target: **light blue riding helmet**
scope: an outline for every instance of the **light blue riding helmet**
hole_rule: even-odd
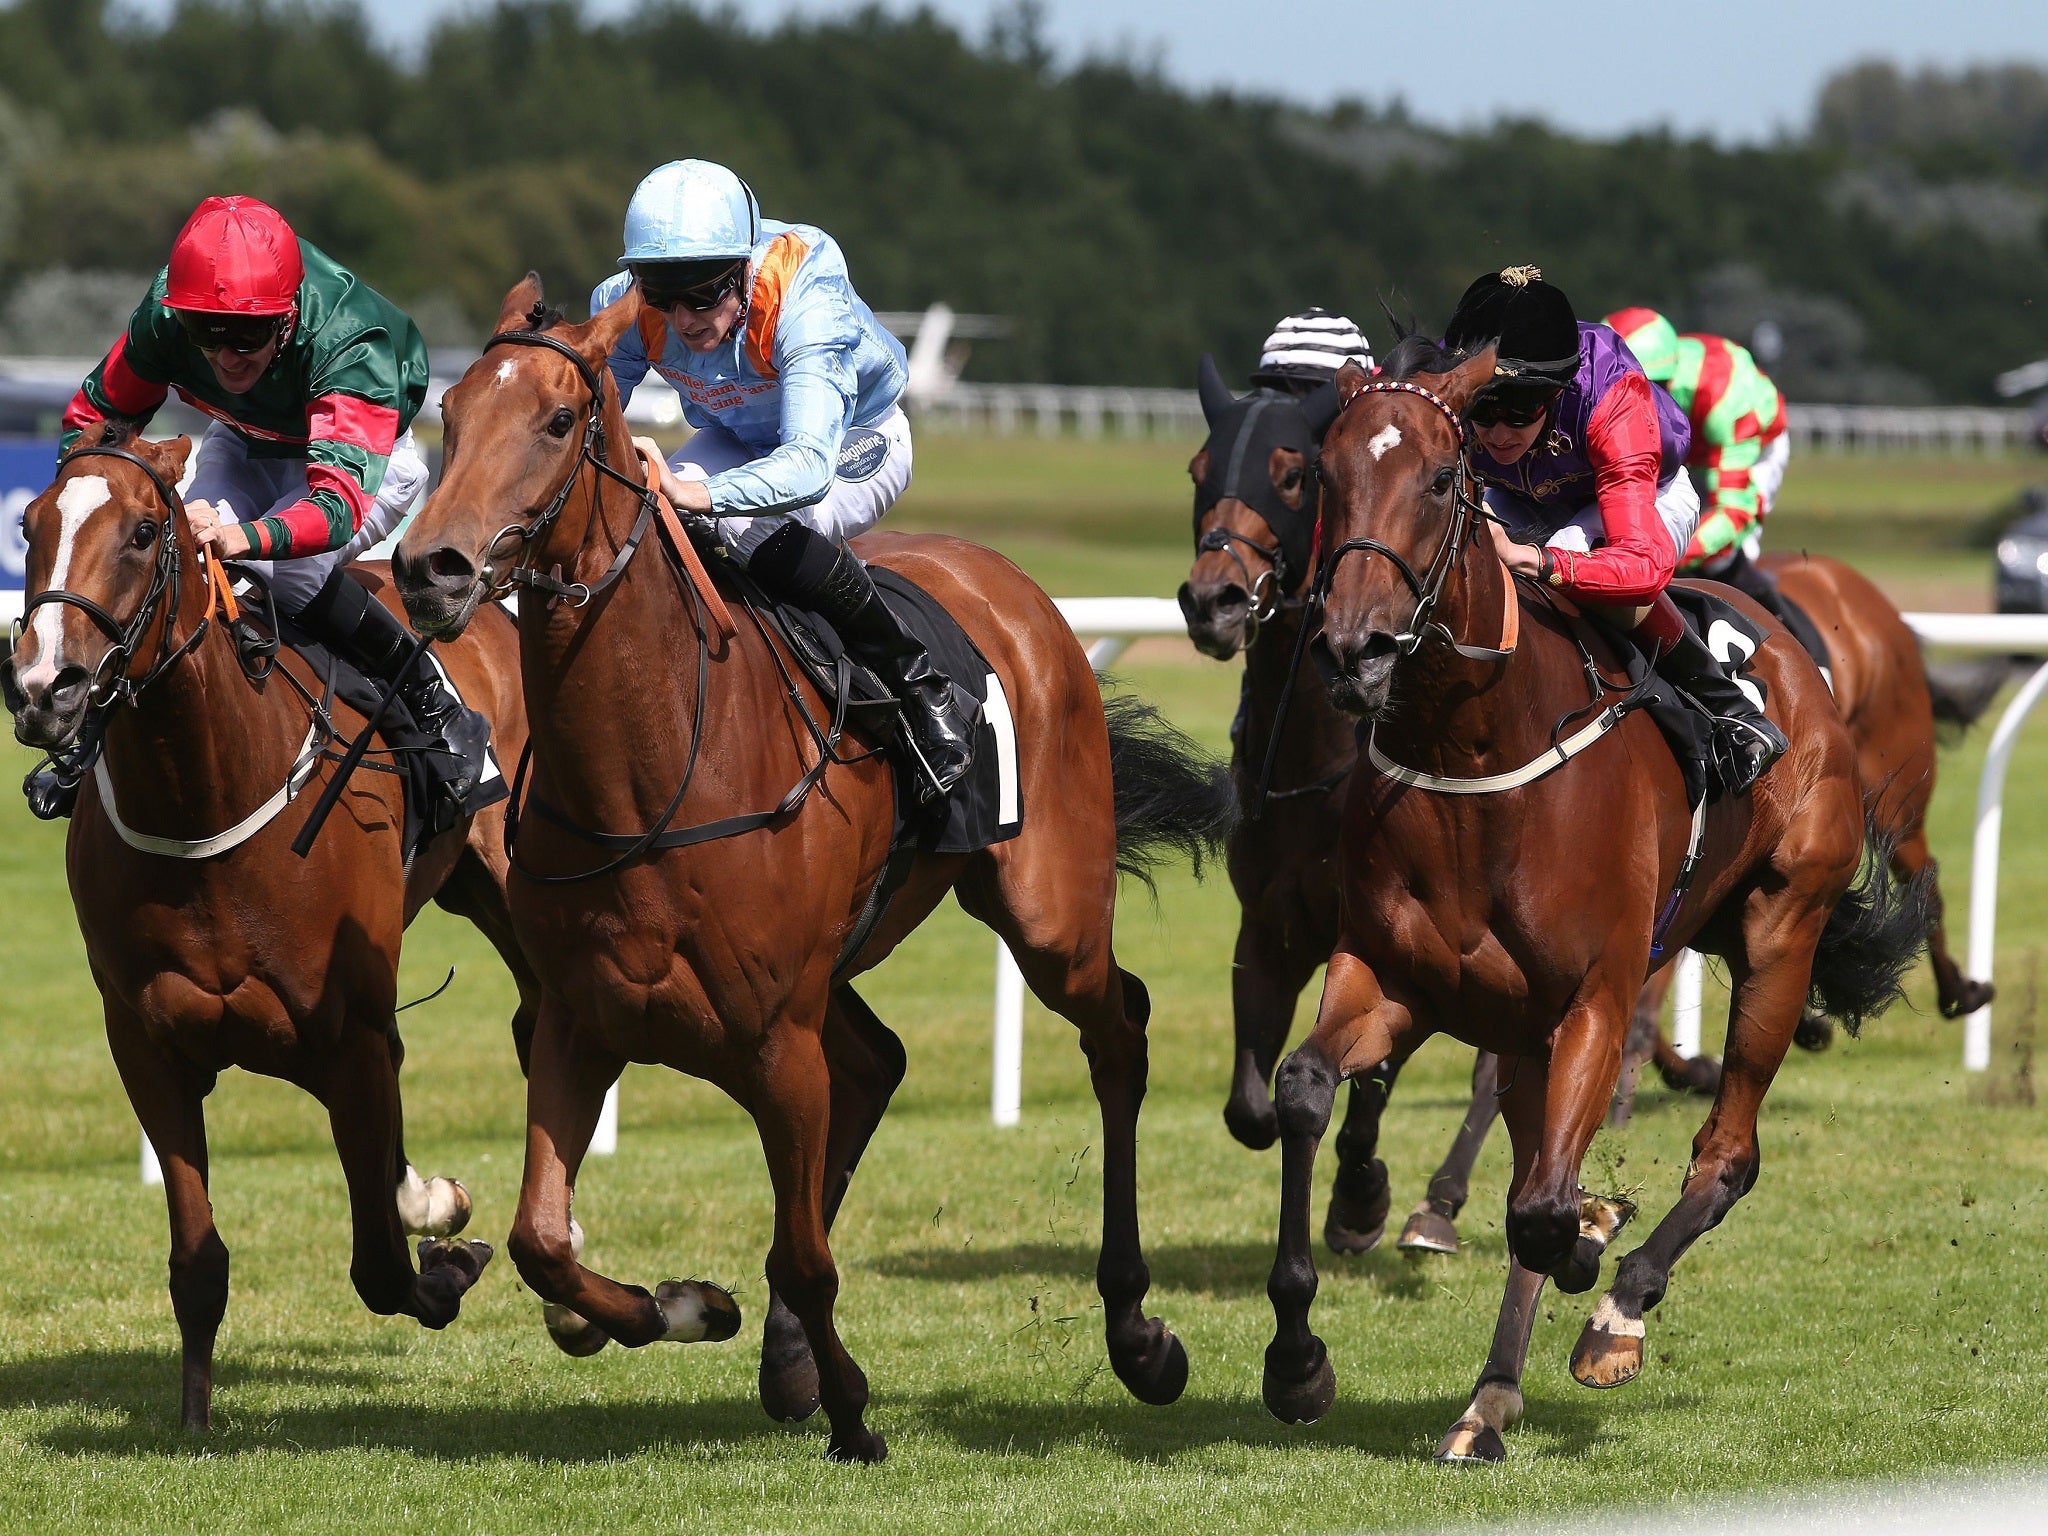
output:
[[[705,160],[686,159],[669,162],[645,176],[634,192],[625,215],[622,267],[637,262],[739,259],[749,255],[760,237],[761,218],[757,199],[745,181],[727,167]]]

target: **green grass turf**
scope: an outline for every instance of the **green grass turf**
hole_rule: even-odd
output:
[[[639,1284],[688,1273],[731,1282],[748,1320],[732,1343],[561,1357],[502,1253],[447,1333],[366,1315],[348,1285],[344,1192],[320,1110],[292,1088],[230,1073],[211,1101],[216,1209],[235,1263],[212,1437],[192,1442],[176,1430],[177,1339],[165,1290],[162,1195],[137,1183],[135,1130],[107,1056],[63,884],[60,834],[0,796],[0,1219],[0,1527],[326,1531],[403,1523],[485,1530],[1308,1530],[1421,1524],[2005,1461],[2048,1451],[2036,1406],[2048,1384],[2038,1255],[2048,1248],[2048,1128],[2030,1101],[2030,1067],[2048,902],[2048,805],[2027,790],[2048,772],[2048,741],[2021,744],[2007,810],[1996,1072],[1973,1082],[1959,1072],[1959,1028],[1934,1018],[1924,969],[1913,1002],[1827,1055],[1790,1060],[1765,1111],[1760,1185],[1686,1260],[1651,1324],[1649,1369],[1627,1390],[1596,1396],[1571,1383],[1564,1361],[1592,1299],[1546,1296],[1527,1381],[1529,1413],[1501,1470],[1443,1471],[1426,1455],[1462,1405],[1487,1345],[1502,1277],[1503,1139],[1486,1148],[1458,1259],[1322,1258],[1316,1318],[1340,1377],[1336,1410],[1308,1430],[1277,1425],[1258,1402],[1278,1168],[1224,1134],[1231,898],[1221,879],[1124,893],[1118,948],[1157,1000],[1139,1170],[1153,1300],[1190,1348],[1188,1394],[1167,1410],[1136,1405],[1107,1371],[1092,1275],[1099,1209],[1099,1130],[1071,1030],[1033,1005],[1026,1024],[1024,1125],[998,1133],[987,1122],[991,938],[948,906],[862,989],[909,1046],[910,1074],[858,1177],[836,1233],[843,1335],[869,1373],[892,1458],[879,1469],[826,1466],[821,1426],[776,1427],[753,1402],[770,1200],[751,1126],[713,1090],[649,1068],[627,1074],[620,1155],[590,1165],[578,1194],[594,1264]],[[940,499],[951,445],[935,439],[913,515],[1005,537],[1026,527],[1059,555],[1039,565],[1056,591],[1168,590],[1183,568],[1185,498],[1171,454],[1054,444],[958,445],[955,512]],[[472,1235],[501,1240],[517,1192],[522,1097],[505,1029],[510,981],[466,926],[430,911],[408,942],[400,993],[415,996],[460,967],[449,995],[406,1016],[409,1149],[422,1170],[464,1177],[478,1200]],[[1401,1208],[1415,1198],[1463,1109],[1468,1052],[1436,1041],[1402,1081],[1384,1141]],[[1650,1220],[1672,1199],[1702,1107],[1654,1089],[1631,1129],[1596,1143],[1592,1180],[1636,1185]],[[1235,670],[1156,650],[1124,678],[1217,748],[1235,697]],[[1944,758],[1936,821],[1960,937],[1979,734]],[[1128,549],[1170,580],[1079,584]],[[1159,547],[1117,534],[1153,504],[1175,520]],[[11,747],[0,758],[9,783],[29,761]]]

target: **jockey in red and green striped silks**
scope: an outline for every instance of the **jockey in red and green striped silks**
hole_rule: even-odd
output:
[[[1776,494],[1789,453],[1784,398],[1747,349],[1722,337],[1698,334],[1680,335],[1663,315],[1645,308],[1629,308],[1610,314],[1605,322],[1620,334],[1652,380],[1664,386],[1687,416],[1694,432],[1687,467],[1700,470],[1704,505],[1697,530],[1679,565],[1681,572],[1721,574],[1746,550],[1753,555],[1763,521]]]

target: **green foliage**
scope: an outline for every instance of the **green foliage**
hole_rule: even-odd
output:
[[[1591,142],[1525,121],[1452,134],[1353,102],[1313,114],[1251,96],[1192,95],[1139,66],[1108,61],[1056,67],[1021,10],[976,44],[933,14],[869,11],[754,30],[736,12],[651,0],[622,19],[591,19],[574,0],[506,0],[441,21],[414,62],[378,51],[354,0],[184,0],[161,27],[120,20],[102,0],[23,0],[0,13],[0,88],[62,139],[23,171],[21,230],[0,246],[0,284],[49,265],[133,271],[157,267],[179,217],[203,191],[255,190],[401,302],[435,294],[483,324],[512,280],[536,266],[571,306],[613,267],[624,197],[654,163],[688,154],[730,161],[754,183],[771,213],[822,224],[842,241],[864,296],[881,308],[918,308],[934,299],[1015,318],[1013,335],[976,351],[975,377],[1183,384],[1204,349],[1243,370],[1276,315],[1310,302],[1347,309],[1378,331],[1378,297],[1435,324],[1478,269],[1537,260],[1588,314],[1648,301],[1686,325],[1775,318],[1790,348],[1776,370],[1795,397],[1986,399],[1993,374],[2048,352],[2048,250],[2041,114],[2048,78],[2025,67],[1911,78],[1868,65],[1828,85],[1810,141],[1732,148],[1655,133]]]

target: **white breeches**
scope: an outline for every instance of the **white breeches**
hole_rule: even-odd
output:
[[[825,496],[816,503],[790,511],[752,517],[727,517],[716,520],[721,540],[744,564],[753,551],[787,520],[796,520],[840,544],[872,529],[906,489],[912,476],[913,454],[909,420],[899,407],[870,429],[851,429],[879,433],[887,450],[873,469],[855,479],[835,477]],[[698,430],[668,462],[679,478],[700,481],[765,456],[716,425]]]

